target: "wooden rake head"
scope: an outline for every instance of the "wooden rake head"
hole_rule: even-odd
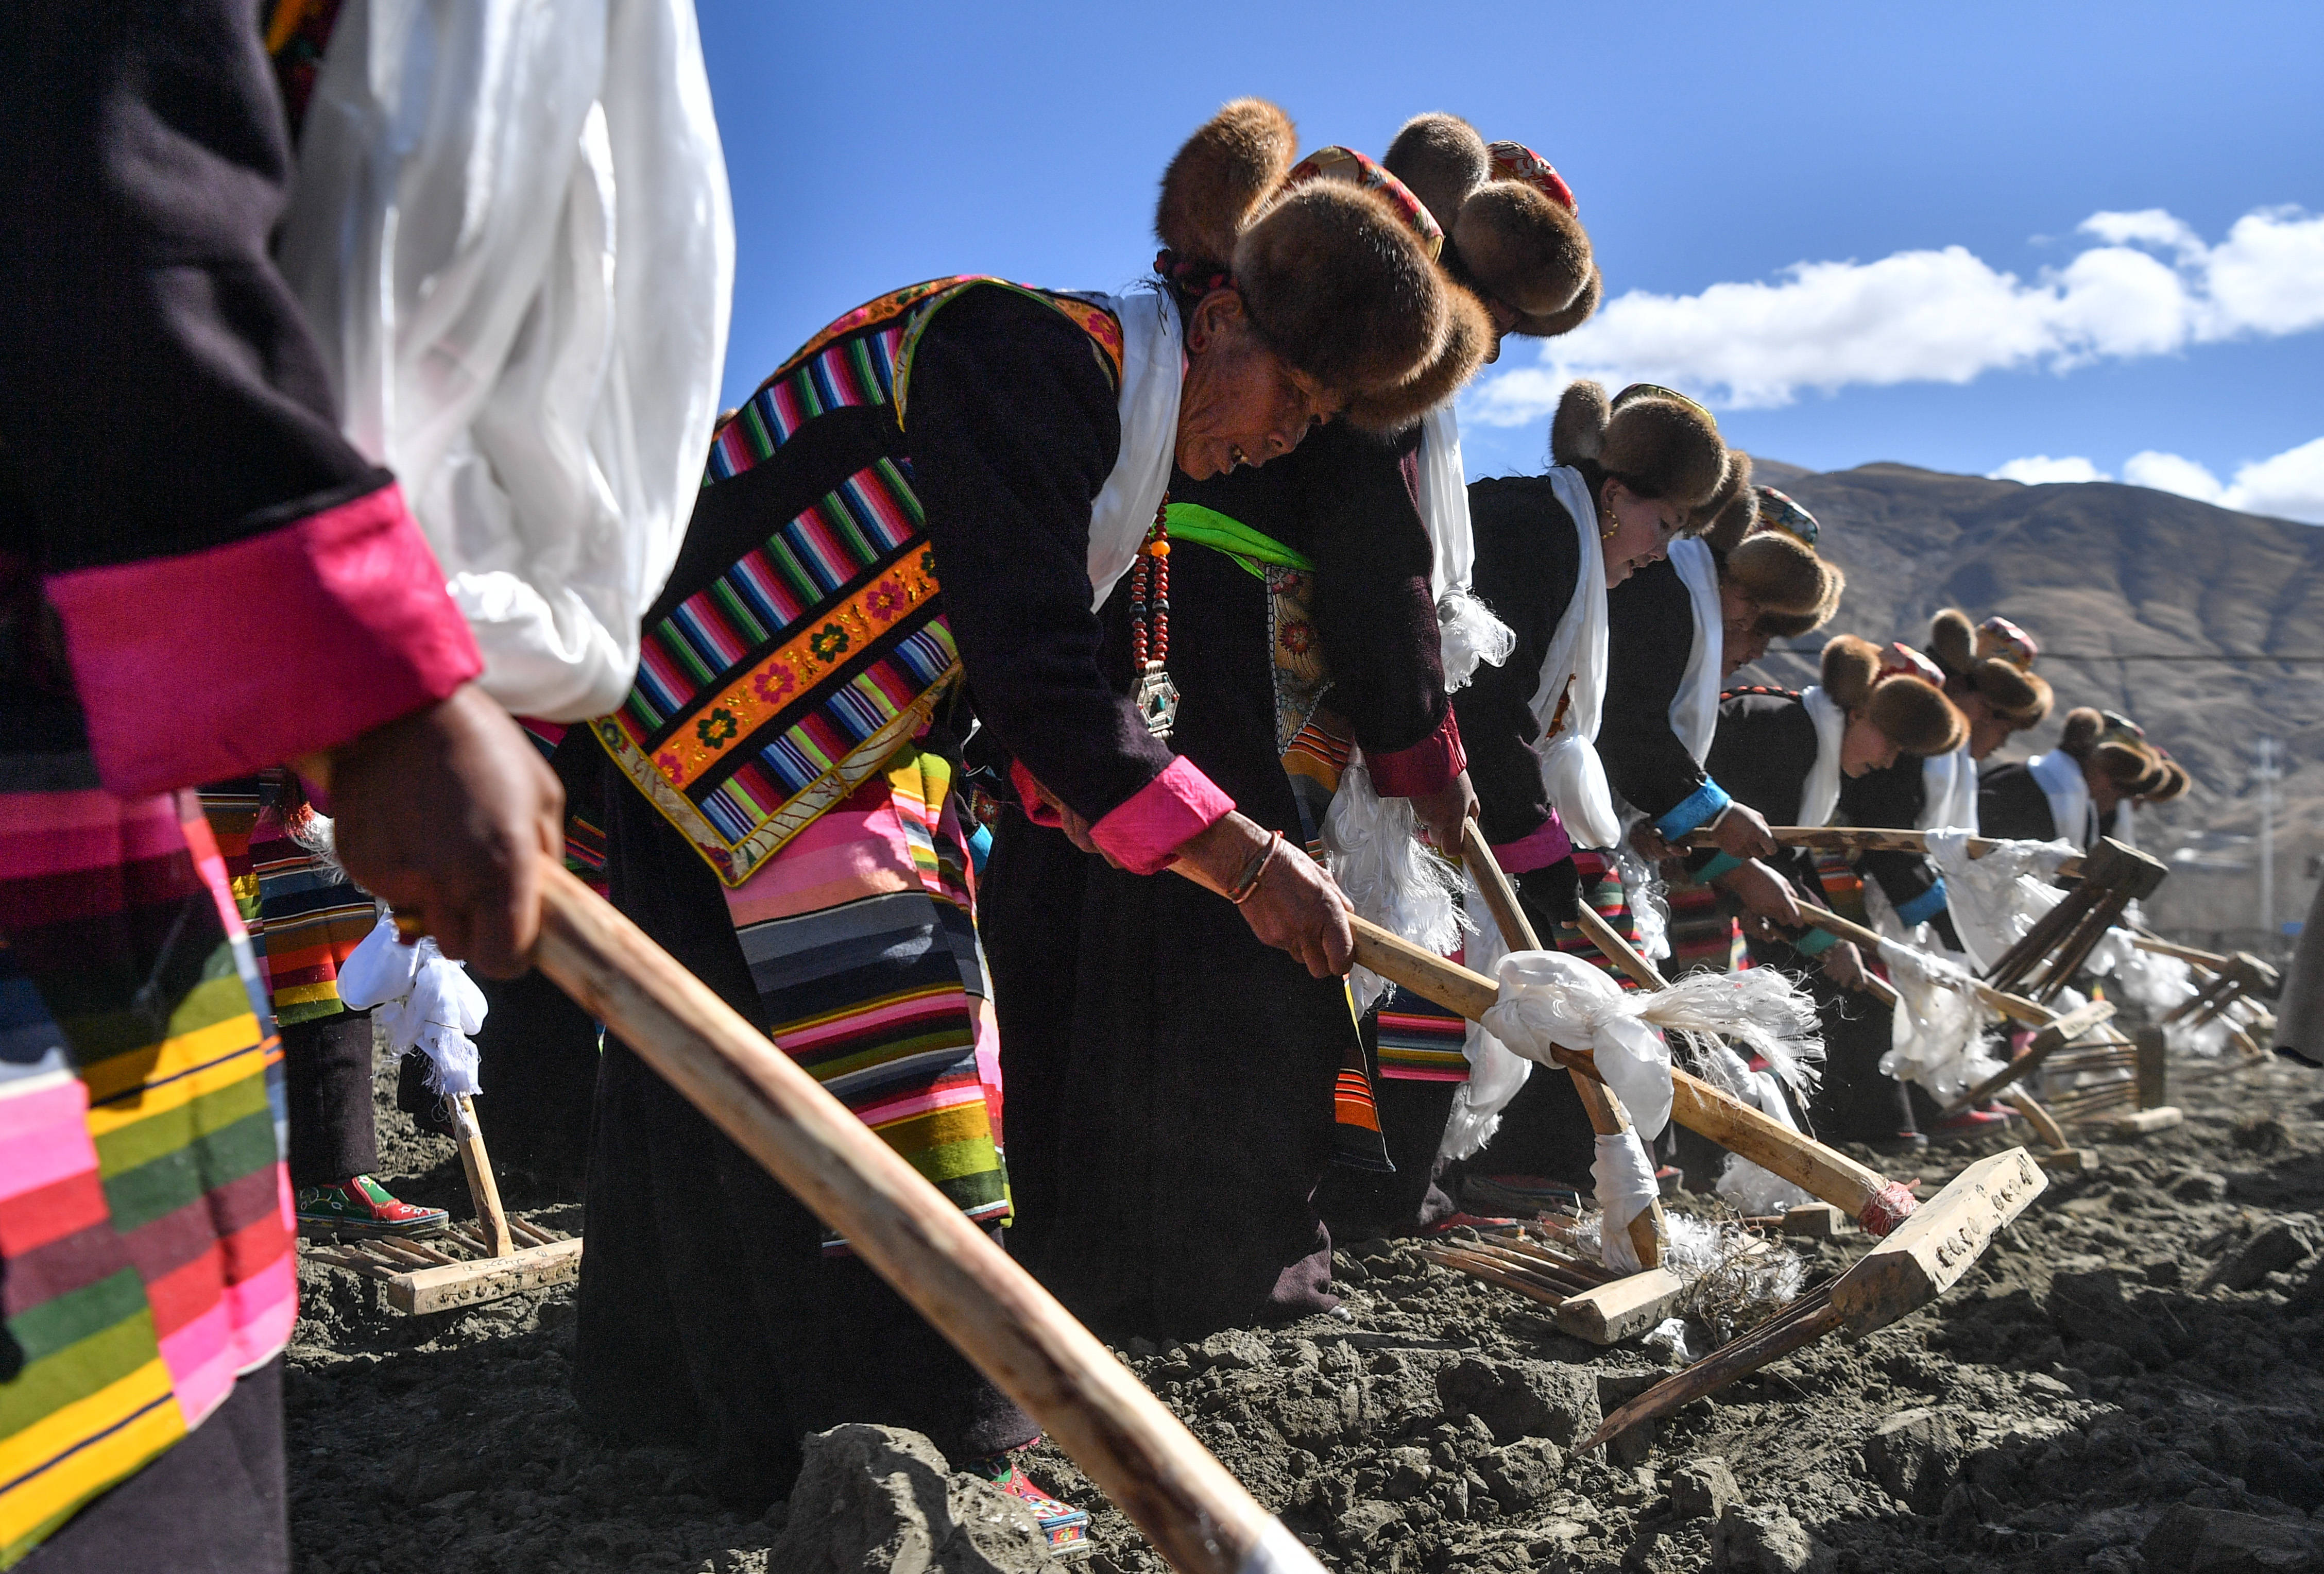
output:
[[[1585,1449],[1672,1412],[1838,1329],[1860,1338],[1932,1302],[1954,1285],[2001,1231],[2046,1189],[2047,1178],[2024,1148],[2015,1148],[1972,1164],[1840,1277],[1802,1297],[1775,1317],[1637,1397],[1606,1419]]]

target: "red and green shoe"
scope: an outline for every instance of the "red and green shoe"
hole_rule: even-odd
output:
[[[1026,1503],[1032,1511],[1055,1555],[1063,1559],[1083,1556],[1093,1550],[1088,1539],[1091,1514],[1044,1494],[1006,1453],[974,1461],[968,1468]]]
[[[396,1199],[368,1175],[357,1175],[337,1183],[296,1189],[296,1216],[301,1235],[330,1238],[337,1236],[414,1237],[438,1234],[447,1226],[449,1215],[445,1209],[418,1207]]]

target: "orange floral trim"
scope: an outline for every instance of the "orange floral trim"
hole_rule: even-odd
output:
[[[683,791],[707,773],[741,740],[748,736],[939,593],[931,550],[926,547],[903,558],[743,673],[668,740],[654,756],[654,764],[673,787]]]

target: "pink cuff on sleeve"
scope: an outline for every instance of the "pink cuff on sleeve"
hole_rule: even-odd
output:
[[[1553,808],[1547,819],[1534,832],[1520,839],[1493,847],[1495,857],[1504,872],[1512,875],[1545,867],[1571,857],[1574,847],[1556,811]]]
[[[1378,754],[1366,750],[1364,757],[1377,791],[1383,796],[1412,797],[1441,791],[1465,769],[1466,760],[1454,712],[1448,706],[1443,721],[1433,736],[1404,750]]]
[[[1091,835],[1102,848],[1130,871],[1145,875],[1161,871],[1176,859],[1176,848],[1234,810],[1234,802],[1185,756],[1178,756],[1148,785],[1093,824]]]
[[[60,616],[93,752],[106,787],[121,795],[146,792],[231,777],[330,746],[443,698],[482,671],[481,657],[429,545],[394,484],[254,537],[170,558],[79,569],[48,577],[43,588]]]
[[[1019,797],[1021,808],[1034,824],[1054,829],[1062,828],[1063,820],[1056,808],[1038,791],[1035,779],[1020,761],[1011,759],[1010,766],[1010,782]]]

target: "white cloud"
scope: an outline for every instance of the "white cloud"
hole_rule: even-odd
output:
[[[2156,356],[2231,338],[2292,334],[2324,326],[2324,218],[2272,208],[2244,216],[2218,246],[2209,246],[2184,223],[2163,210],[2096,213],[2079,227],[2098,243],[2031,282],[1996,269],[1960,246],[1903,252],[1871,262],[1802,262],[1770,282],[1716,282],[1694,296],[1626,292],[1574,333],[1544,345],[1536,366],[1514,366],[1481,380],[1463,400],[1465,417],[1487,425],[1518,425],[1545,417],[1568,382],[1586,375],[1617,387],[1638,379],[1665,384],[1732,408],[1767,408],[1789,403],[1803,391],[1917,382],[1967,383],[1988,372],[2038,366],[2061,372],[2095,360]]]
[[[2175,454],[2144,449],[2125,461],[2123,478],[2127,484],[2171,493],[2213,504],[2219,502],[2225,488],[2209,469],[2200,463]]]
[[[2112,477],[2098,469],[2089,458],[2078,456],[2054,458],[2045,454],[2017,458],[1987,473],[1990,478],[2015,481],[2029,486],[2112,480]]]
[[[2324,524],[2324,437],[2269,458],[2240,466],[2232,482],[2224,485],[2202,464],[2175,454],[2149,450],[2133,456],[2124,466],[2124,477],[2128,483],[2177,494],[2242,512]]]

